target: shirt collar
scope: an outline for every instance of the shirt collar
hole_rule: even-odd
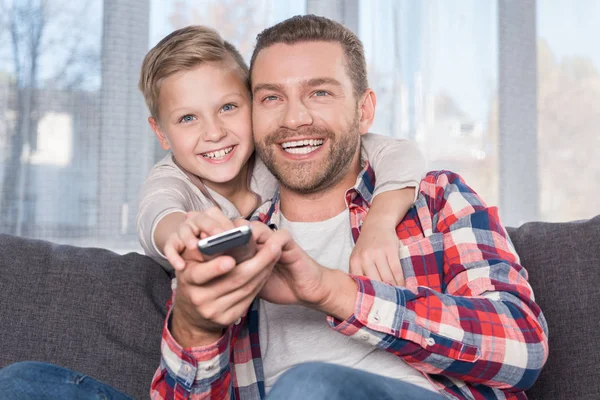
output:
[[[358,175],[354,186],[346,191],[345,198],[347,207],[354,205],[360,206],[368,210],[371,205],[375,184],[375,174],[368,161],[364,161],[364,167]],[[258,209],[252,219],[260,221],[268,225],[272,228],[277,228],[280,224],[281,215],[280,210],[280,195],[278,187],[271,201],[266,203]]]

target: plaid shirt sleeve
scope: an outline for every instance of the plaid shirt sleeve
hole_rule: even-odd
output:
[[[424,237],[413,242],[407,241],[400,251],[401,264],[405,275],[406,287],[395,287],[363,277],[354,277],[359,287],[354,315],[344,322],[328,317],[330,325],[337,331],[395,354],[414,367],[428,374],[442,375],[472,384],[479,384],[509,392],[525,391],[533,384],[546,360],[548,353],[547,325],[539,307],[535,302],[526,271],[519,263],[519,258],[504,228],[499,221],[496,208],[487,206],[458,175],[444,171],[427,174],[420,187],[421,196],[416,205],[418,217]]]
[[[224,399],[229,397],[231,382],[231,376],[229,362],[229,347],[232,333],[231,329],[227,329],[222,337],[215,343],[208,346],[192,348],[184,348],[179,345],[172,336],[169,330],[169,323],[173,309],[170,308],[164,325],[162,338],[161,349],[162,356],[160,365],[155,374],[151,385],[150,398],[156,400],[171,400],[188,399],[192,400],[209,399]]]

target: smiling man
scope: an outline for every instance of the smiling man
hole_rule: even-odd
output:
[[[254,258],[234,266],[231,259],[223,256],[207,262],[190,250],[183,254],[187,266],[178,273],[178,286],[173,309],[165,326],[162,349],[163,359],[153,384],[153,398],[315,399],[397,398],[402,399],[526,399],[524,391],[534,383],[548,355],[547,326],[513,246],[493,207],[488,207],[458,175],[447,171],[431,172],[422,180],[415,205],[397,228],[403,283],[396,286],[348,273],[348,259],[370,206],[375,176],[369,164],[360,159],[359,137],[368,131],[375,117],[376,96],[368,86],[363,46],[354,34],[336,22],[314,16],[295,16],[260,33],[251,63],[254,137],[257,151],[280,183],[279,193],[252,224],[260,250]],[[187,231],[180,232],[180,239],[193,244],[198,232],[213,233],[233,226],[217,209],[189,215]],[[173,252],[174,245],[167,242],[166,251]]]

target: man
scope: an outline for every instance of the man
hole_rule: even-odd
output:
[[[522,399],[539,374],[548,354],[546,323],[512,245],[493,208],[488,208],[458,175],[448,172],[431,172],[423,179],[415,205],[397,228],[402,270],[396,271],[396,286],[348,273],[348,259],[370,205],[375,178],[370,166],[359,159],[359,136],[367,132],[375,116],[376,96],[368,87],[362,45],[355,35],[335,22],[316,16],[294,17],[260,33],[251,64],[254,132],[257,151],[280,182],[279,196],[251,223],[259,250],[254,257],[237,265],[232,258],[223,256],[205,262],[195,248],[199,236],[216,234],[234,225],[216,209],[190,214],[184,227],[169,239],[165,252],[174,266],[183,257],[186,266],[177,270],[178,286],[164,327],[161,364],[152,383],[152,399],[198,398],[275,399],[349,399],[378,398],[425,399]],[[22,377],[41,377],[52,393],[62,380],[82,382],[84,378],[69,371],[24,363],[5,368],[0,375],[0,387],[23,390]],[[127,397],[93,380],[77,394],[63,382],[64,398],[101,394],[112,399]]]
[[[548,355],[547,326],[516,253],[493,207],[489,209],[458,175],[448,172],[430,172],[422,182],[415,205],[397,228],[402,269],[396,273],[402,287],[348,274],[348,259],[369,208],[375,176],[360,160],[359,137],[371,127],[376,105],[375,93],[368,88],[363,47],[355,35],[335,22],[316,16],[293,17],[260,33],[251,63],[254,133],[257,151],[280,183],[280,193],[252,224],[259,250],[254,258],[236,265],[232,259],[224,256],[205,262],[194,247],[198,236],[218,233],[234,225],[216,209],[189,215],[188,224],[169,240],[165,252],[174,266],[181,256],[186,266],[177,272],[178,286],[163,335],[162,361],[152,386],[152,398],[236,398],[335,399],[366,398],[484,398],[513,399],[526,398],[524,391],[534,383]]]

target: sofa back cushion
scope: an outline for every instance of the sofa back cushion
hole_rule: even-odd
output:
[[[121,256],[107,250],[56,245],[45,242],[0,235],[0,367],[18,361],[30,360],[50,362],[82,372],[111,385],[135,398],[149,398],[150,381],[160,361],[160,345],[163,322],[166,314],[165,305],[170,296],[170,281],[165,271],[151,259],[134,253]]]
[[[537,382],[528,393],[529,398],[534,400],[561,399],[600,399],[600,382],[598,370],[600,363],[600,215],[587,221],[566,223],[543,223],[539,222],[527,223],[516,229],[509,229],[509,233],[520,256],[522,265],[528,270],[530,279],[537,301],[545,315],[549,328],[549,358]]]
[[[135,253],[121,256],[106,250],[56,245],[46,242],[0,235],[0,367],[17,361],[32,360],[52,362],[87,374],[103,381],[136,398],[147,398],[153,374],[160,361],[160,342],[166,303],[170,296],[170,281],[165,271],[151,259]],[[528,223],[516,229],[509,229],[509,233],[529,274],[531,284],[549,325],[550,357],[537,382],[527,394],[531,400],[562,399],[600,399],[600,382],[597,371],[600,360],[600,338],[598,334],[600,323],[600,216],[587,221],[568,223]]]

